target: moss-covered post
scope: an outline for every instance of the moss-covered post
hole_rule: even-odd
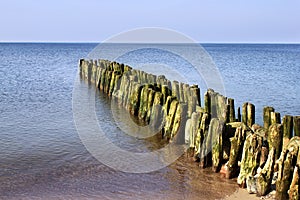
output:
[[[145,121],[146,121],[148,124],[151,116],[151,115],[153,107],[154,99],[155,95],[155,91],[153,89],[149,88],[148,99],[147,112]]]
[[[179,101],[182,102],[186,102],[184,94],[184,83],[179,83]]]
[[[193,149],[195,148],[196,142],[197,131],[198,131],[200,124],[200,116],[202,115],[198,112],[193,112],[191,118],[191,122],[189,123],[191,123],[189,135],[189,147]]]
[[[228,98],[229,110],[229,122],[235,122],[236,121],[235,116],[234,100],[235,99],[229,98]]]
[[[255,106],[252,104],[247,102],[243,104],[242,111],[242,122],[248,126],[251,127],[255,122]]]
[[[249,127],[253,127],[252,126],[255,122],[255,106],[253,104],[249,103],[248,102],[247,109],[247,124]]]
[[[282,122],[283,128],[283,147],[287,147],[286,146],[291,138],[292,138],[293,128],[293,117],[289,115],[285,115],[283,118]]]
[[[283,150],[281,153],[280,158],[276,161],[278,168],[278,177],[276,181],[276,199],[298,199],[299,197],[299,173],[298,168],[300,165],[300,137],[296,136],[294,136]]]
[[[110,89],[110,84],[112,77],[112,73],[114,72],[110,71],[107,71],[105,75],[106,76],[105,80],[104,91],[105,94],[108,94]]]
[[[161,100],[162,102],[163,96],[162,98],[162,93],[158,92],[154,92],[154,96],[152,109],[150,117],[149,116],[150,121],[150,125],[154,131],[160,131],[165,122],[164,119],[165,119],[165,115],[162,109]]]
[[[248,103],[247,102],[243,104],[242,109],[242,122],[247,125],[247,121],[248,113],[247,115],[248,108],[247,110],[248,106]]]
[[[185,103],[180,103],[178,105],[174,121],[174,124],[171,135],[172,135],[172,137],[176,143],[177,144],[185,144],[185,132],[184,132],[187,119],[187,109],[188,111],[187,104]]]
[[[204,96],[205,112],[209,114],[211,113],[211,101],[210,96],[208,92],[205,92]]]
[[[267,107],[269,106],[265,107],[264,106],[263,113],[264,127],[267,131],[268,130],[270,125],[271,125],[271,112],[274,112],[275,111],[273,107]]]
[[[275,156],[275,151],[276,151],[274,147],[272,147],[269,153],[267,161],[264,166],[263,168],[257,176],[256,182],[257,188],[257,196],[263,196],[267,194],[271,189],[271,184],[274,172]]]
[[[148,103],[148,91],[149,85],[145,84],[144,86],[141,86],[142,88],[139,101],[138,118],[141,120],[143,120],[145,117],[147,111]]]
[[[207,150],[206,145],[207,138],[209,137],[208,131],[210,122],[210,117],[208,113],[204,113],[201,120],[200,130],[199,137],[199,143],[197,153],[199,160],[200,160],[199,167],[204,168],[207,166],[207,161],[209,160],[207,157],[207,151],[211,151],[211,149],[209,150]]]
[[[300,136],[300,116],[294,116],[293,120],[294,132],[294,136]]]
[[[283,128],[281,124],[274,124],[269,127],[268,138],[269,149],[274,148],[276,150],[275,157],[276,161],[279,158],[282,148],[283,129]]]
[[[236,122],[235,124],[233,125],[238,124],[238,127],[236,127],[234,135],[235,136],[230,138],[231,145],[230,146],[230,154],[228,164],[227,163],[228,170],[226,174],[226,178],[232,178],[237,176],[239,171],[238,163],[241,159],[243,148],[244,142],[246,138],[247,135],[251,134],[251,132],[250,128],[245,125],[246,124]]]
[[[219,120],[220,119],[213,118],[211,121],[209,130],[208,134],[211,134],[212,136],[212,168],[214,172],[218,172],[220,170],[222,162],[223,154],[223,145],[222,147],[223,141],[222,143],[223,136],[222,138],[225,128],[225,124],[224,122]]]
[[[281,122],[281,117],[279,112],[271,112],[271,124],[280,124]]]
[[[179,101],[180,98],[179,89],[179,85],[178,81],[173,81],[172,84],[172,96],[176,97]]]
[[[191,95],[196,98],[197,102],[196,100],[196,105],[201,106],[201,102],[200,91],[200,87],[199,89],[198,85],[193,85],[190,87],[191,91]]]
[[[237,182],[241,187],[245,187],[247,184],[247,189],[254,193],[256,192],[251,190],[252,188],[252,182],[254,178],[255,177],[253,177],[260,163],[260,155],[261,149],[263,145],[263,137],[258,134],[254,133],[247,136],[247,137],[244,144],[242,156],[240,172],[238,177]]]
[[[293,156],[292,152],[287,151],[283,151],[281,154],[280,159],[277,161],[278,165],[278,177],[276,183],[276,199],[280,200],[283,199],[289,199],[288,192],[292,178],[293,174],[293,168],[292,164],[293,160]]]
[[[300,181],[299,177],[300,175],[299,170],[299,166],[295,166],[294,169],[293,176],[290,186],[288,193],[289,195],[289,199],[295,200],[299,200],[300,192],[299,193]]]
[[[169,85],[163,85],[161,86],[161,90],[163,97],[163,102],[165,103],[167,99],[167,97],[171,95],[171,89],[167,86]]]
[[[105,69],[104,68],[101,72],[101,77],[99,83],[100,81],[99,86],[100,91],[104,91],[104,85],[106,76],[105,75],[107,70]]]
[[[238,109],[238,116],[237,121],[240,122],[241,122],[241,111],[239,106]]]
[[[171,103],[170,105],[169,112],[166,118],[166,123],[164,128],[165,134],[164,132],[164,137],[166,137],[166,139],[170,139],[171,137],[171,133],[173,128],[174,120],[178,104],[178,100],[174,99]]]
[[[139,115],[138,114],[138,111],[140,102],[140,98],[142,87],[139,83],[134,82],[133,85],[133,91],[131,96],[130,97],[130,104],[129,109],[131,114],[135,116]]]

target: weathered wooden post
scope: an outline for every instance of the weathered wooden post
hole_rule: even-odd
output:
[[[151,116],[151,115],[153,107],[154,102],[155,92],[153,89],[149,88],[148,99],[147,112],[145,121],[146,121],[148,124]]]
[[[133,82],[133,91],[131,96],[130,97],[130,105],[129,109],[131,114],[135,116],[139,115],[138,114],[138,111],[140,102],[138,101],[140,101],[140,97],[142,88],[140,84],[135,82]]]
[[[163,102],[165,103],[167,99],[168,96],[172,95],[171,92],[172,94],[170,87],[169,89],[168,85],[162,85],[161,87],[161,91],[163,95]]]
[[[241,119],[241,111],[239,106],[238,108],[238,116],[237,121],[239,122],[243,121]]]
[[[232,178],[237,176],[239,171],[238,162],[239,161],[241,160],[243,149],[244,142],[246,138],[247,135],[251,134],[251,131],[249,127],[244,124],[240,122],[237,122],[233,124],[235,125],[239,125],[236,128],[234,135],[234,137],[231,137],[230,140],[231,143],[230,148],[230,153],[229,160],[227,164],[228,170],[226,174],[226,178]]]
[[[150,84],[146,84],[140,87],[142,87],[142,88],[140,96],[139,105],[138,113],[138,117],[140,120],[144,120],[146,116],[148,107],[148,99],[149,93],[148,89],[151,87]]]
[[[271,188],[271,184],[273,176],[274,170],[273,170],[275,162],[275,151],[276,151],[274,147],[272,147],[269,153],[267,161],[264,166],[257,176],[256,182],[257,188],[257,196],[263,196],[267,194],[270,190]]]
[[[260,155],[261,149],[263,145],[263,137],[259,134],[255,133],[247,136],[247,137],[244,144],[241,163],[240,172],[238,177],[237,182],[240,186],[244,188],[247,184],[247,189],[249,193],[256,193],[256,188],[254,187],[253,189],[253,184],[257,183],[254,180],[254,175],[260,163]]]
[[[190,87],[191,91],[191,95],[195,97],[197,101],[196,104],[196,105],[201,106],[201,102],[200,91],[200,87],[199,89],[198,85],[193,85]]]
[[[229,110],[229,122],[234,122],[236,121],[235,114],[234,99],[230,98],[228,98]]]
[[[299,190],[300,184],[299,175],[300,177],[299,172],[299,166],[295,166],[294,169],[293,176],[290,186],[288,193],[289,195],[289,199],[298,200],[299,200],[300,193]],[[299,158],[298,159],[299,161]]]
[[[293,128],[293,117],[289,115],[285,115],[283,118],[282,122],[283,128],[283,148],[286,147],[286,146],[291,138],[292,138]]]
[[[165,127],[164,126],[165,132],[164,137],[166,137],[166,139],[170,139],[171,138],[171,134],[173,127],[174,120],[178,104],[178,100],[176,99],[175,99],[171,102],[169,112],[166,118],[166,122]]]
[[[294,136],[300,136],[300,116],[294,116],[293,120],[294,132]]]
[[[268,139],[269,149],[274,148],[276,152],[275,153],[275,159],[277,160],[279,158],[282,148],[283,129],[283,128],[281,124],[272,124],[269,128]]]
[[[99,82],[100,82],[100,83],[99,87],[100,91],[104,91],[104,88],[106,76],[105,75],[107,70],[105,69],[104,68],[101,72],[101,78]]]
[[[208,133],[209,126],[210,122],[210,117],[208,113],[204,113],[201,120],[200,130],[199,141],[198,150],[197,152],[199,156],[198,156],[200,161],[199,166],[199,167],[204,168],[206,167],[208,163],[207,162],[208,160],[206,152],[207,152],[206,146],[206,142],[205,141],[209,139],[207,139],[209,134]]]
[[[180,100],[179,89],[179,85],[178,81],[173,81],[172,84],[172,96],[176,97],[179,101]]]
[[[300,146],[300,137],[294,136],[289,142],[286,147],[281,153],[280,157],[276,162],[278,166],[278,177],[276,183],[276,199],[280,200],[283,199],[289,199],[289,194],[292,200],[293,199],[298,199],[299,197],[299,191],[297,183],[299,184],[299,178],[298,173],[293,173],[298,171],[298,169],[296,169],[297,165],[299,166],[300,162],[299,150]]]
[[[184,83],[179,83],[179,102],[186,102],[184,94]]]
[[[197,131],[198,131],[200,124],[200,116],[202,115],[198,112],[193,112],[191,118],[191,122],[189,123],[191,123],[189,135],[189,147],[193,149],[195,148],[196,142]]]
[[[208,133],[212,135],[212,168],[214,172],[216,172],[220,171],[223,157],[223,145],[222,147],[223,142],[224,141],[222,141],[225,128],[225,122],[218,119],[214,118],[211,120],[210,127]]]
[[[166,116],[162,109],[162,107],[161,103],[163,98],[162,96],[163,96],[161,92],[154,92],[154,97],[152,111],[150,117],[150,124],[154,131],[159,131],[163,128],[165,121],[165,116]]]
[[[281,122],[281,118],[280,113],[276,112],[271,112],[271,124],[280,124]]]
[[[247,125],[247,119],[248,113],[247,115],[248,108],[247,110],[248,103],[247,102],[243,104],[242,109],[242,122]]]
[[[211,101],[210,96],[208,92],[205,92],[204,99],[205,108],[204,106],[205,110],[205,112],[209,114],[211,113]]]
[[[248,126],[251,127],[255,122],[255,106],[252,104],[247,102],[243,104],[242,111],[242,122]]]
[[[185,144],[185,131],[184,133],[186,123],[187,121],[187,104],[185,103],[180,103],[177,108],[177,109],[174,121],[174,125],[172,131],[172,137],[173,137],[176,144]]]
[[[252,126],[255,122],[255,106],[253,104],[249,103],[248,102],[247,109],[247,124],[249,127],[253,127]]]
[[[267,131],[268,130],[270,125],[271,125],[271,112],[274,112],[275,111],[273,107],[267,107],[269,106],[265,107],[264,106],[263,113],[264,127]]]

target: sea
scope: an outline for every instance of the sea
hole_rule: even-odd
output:
[[[0,43],[0,199],[223,199],[233,194],[239,188],[234,180],[227,180],[219,174],[212,173],[210,169],[201,169],[184,154],[168,166],[148,173],[130,173],[114,169],[100,162],[86,148],[78,135],[73,116],[72,99],[75,81],[78,77],[78,63],[80,58],[93,58],[99,45],[94,43]],[[256,115],[256,123],[263,125],[262,112],[264,106],[271,106],[282,115],[300,115],[300,44],[200,44],[206,56],[214,67],[212,72],[222,87],[222,94],[235,100],[236,109],[246,102],[250,102],[255,105]],[[171,71],[190,84],[198,84],[201,89],[201,96],[210,86],[205,77],[193,72],[198,68],[193,64],[193,59],[197,59],[198,54],[191,54],[184,58],[180,54],[165,52],[171,44],[163,44],[166,48],[140,47],[120,55],[115,60],[155,74],[164,71],[167,78],[176,79],[177,76],[167,74]],[[145,152],[160,148],[160,138],[139,139],[123,133],[117,124],[126,123],[125,119],[113,117],[112,109],[117,109],[117,112],[126,112],[116,105],[106,96],[96,90],[95,101],[95,113],[105,126],[106,135],[121,147],[128,150]],[[95,90],[93,86],[88,86],[86,82],[81,82],[82,86],[89,90]],[[123,44],[114,46],[111,50],[125,48]]]

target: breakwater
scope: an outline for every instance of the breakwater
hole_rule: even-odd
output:
[[[300,137],[300,116],[285,116],[281,118],[280,114],[271,107],[265,107],[263,113],[263,127],[255,123],[255,106],[247,101],[235,111],[234,99],[225,97],[210,88],[204,95],[204,105],[201,105],[200,88],[196,85],[191,85],[167,80],[163,75],[157,76],[138,70],[134,70],[130,66],[105,60],[90,61],[81,59],[79,64],[80,75],[117,102],[140,120],[147,123],[165,139],[171,142],[182,143],[188,143],[189,147],[188,154],[197,162],[201,168],[212,167],[213,172],[221,172],[228,178],[237,177],[238,184],[242,187],[246,187],[249,193],[255,193],[259,196],[265,195],[271,190],[272,180],[276,177],[276,199],[299,199]]]

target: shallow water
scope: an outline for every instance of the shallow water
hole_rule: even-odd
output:
[[[0,44],[0,199],[81,199],[91,198],[98,199],[183,199],[217,199],[232,194],[237,188],[235,181],[222,179],[220,175],[212,173],[209,169],[199,170],[196,163],[191,162],[184,156],[170,166],[154,172],[142,174],[133,174],[116,171],[102,164],[90,155],[82,143],[76,131],[73,120],[72,107],[72,91],[77,71],[78,59],[84,57],[94,48],[96,44]],[[225,83],[227,95],[236,99],[237,103],[252,100],[260,110],[259,105],[271,105],[284,114],[299,114],[299,54],[299,45],[257,45],[205,45],[206,50],[211,54],[223,77]],[[105,116],[107,121],[108,134],[115,143],[128,150],[146,152],[160,147],[159,138],[141,140],[122,134],[121,130],[113,124],[109,114],[112,108],[117,112],[125,112],[116,106],[112,106],[112,102],[104,96],[99,93],[96,98],[96,112],[99,118]],[[102,109],[106,109],[106,115],[101,114]]]

